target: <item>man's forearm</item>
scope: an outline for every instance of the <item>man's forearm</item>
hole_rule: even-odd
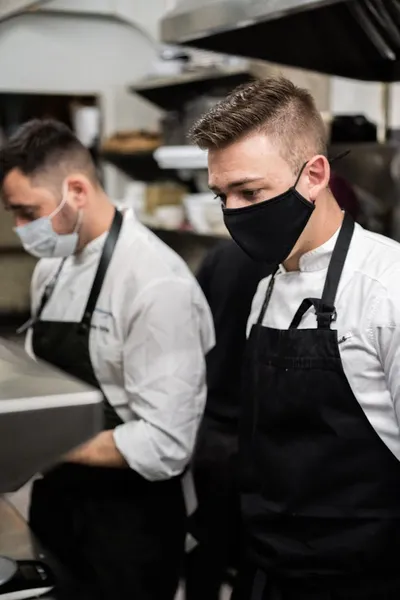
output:
[[[63,459],[67,462],[71,462],[96,467],[103,467],[126,468],[128,466],[123,456],[116,447],[112,430],[107,430],[99,434],[94,438],[85,444],[67,454]]]

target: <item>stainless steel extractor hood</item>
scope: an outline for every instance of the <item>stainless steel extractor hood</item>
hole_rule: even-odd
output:
[[[374,81],[400,81],[400,0],[180,0],[176,8],[163,19],[161,27],[162,40],[168,43],[191,45],[202,49],[266,60],[284,65],[303,68],[327,74]]]

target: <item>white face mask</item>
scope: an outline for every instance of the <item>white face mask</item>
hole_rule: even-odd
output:
[[[71,234],[59,234],[55,232],[52,226],[52,218],[58,214],[67,202],[67,194],[65,189],[62,201],[55,211],[48,216],[37,219],[25,225],[15,228],[15,231],[19,237],[25,250],[32,255],[38,258],[65,258],[75,253],[78,245],[78,232],[81,224],[82,216],[81,210],[78,214],[77,223],[74,230]]]

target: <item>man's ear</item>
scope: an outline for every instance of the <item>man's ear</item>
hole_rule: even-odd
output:
[[[322,155],[318,155],[310,162],[307,168],[309,187],[309,199],[314,202],[322,190],[324,190],[328,186],[330,179],[330,164],[326,157]]]
[[[64,181],[65,191],[68,197],[68,201],[74,206],[79,209],[84,207],[87,203],[91,188],[91,184],[88,178],[81,174],[67,176],[69,177]]]

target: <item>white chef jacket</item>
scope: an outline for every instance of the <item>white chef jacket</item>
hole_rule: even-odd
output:
[[[356,224],[353,237],[340,282],[336,299],[337,318],[331,327],[337,330],[339,349],[344,371],[354,395],[374,429],[394,455],[400,460],[400,244],[380,235],[369,232]],[[321,298],[328,266],[337,237],[338,231],[330,240],[318,248],[302,256],[298,271],[286,272],[283,266],[279,268],[271,298],[263,322],[263,326],[287,330],[302,300],[309,297]],[[270,277],[260,281],[253,303],[248,325],[248,333],[259,316]],[[317,327],[315,309],[309,309],[298,327],[311,329]]]
[[[116,446],[132,468],[148,480],[161,480],[178,475],[184,470],[192,455],[197,431],[206,401],[206,378],[205,355],[214,345],[214,333],[211,313],[200,288],[183,260],[151,232],[136,220],[132,211],[127,211],[111,264],[107,272],[92,321],[90,335],[90,355],[95,374],[105,395],[124,422],[113,431]],[[53,293],[42,314],[42,320],[78,321],[82,318],[107,234],[105,233],[86,246],[82,253],[67,259]],[[32,310],[35,315],[45,289],[60,265],[60,259],[44,259],[39,262],[32,279]],[[27,349],[32,352],[31,335],[27,336]]]

